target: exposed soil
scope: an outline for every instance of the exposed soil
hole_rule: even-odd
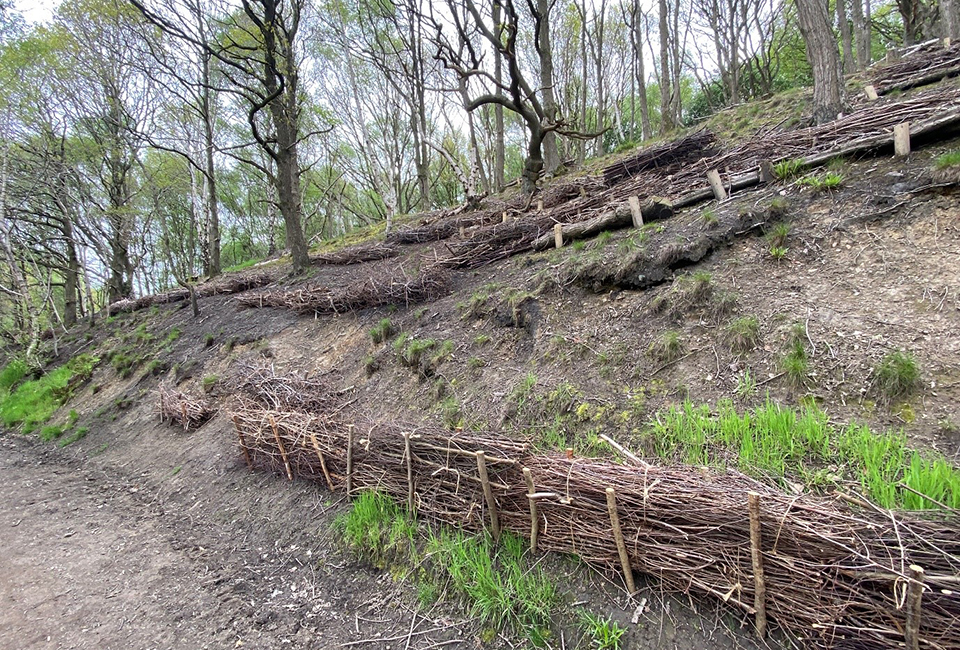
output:
[[[133,375],[122,379],[105,360],[57,417],[62,422],[73,408],[90,434],[64,450],[5,433],[0,440],[5,495],[0,509],[0,648],[436,648],[519,647],[517,635],[482,640],[484,628],[453,602],[425,608],[418,604],[411,584],[359,563],[338,546],[330,524],[344,504],[319,485],[246,470],[235,441],[224,382],[240,358],[267,357],[282,370],[329,372],[357,408],[377,417],[487,428],[533,439],[560,414],[568,444],[575,445],[589,430],[602,430],[638,451],[648,446],[643,424],[661,408],[685,399],[707,404],[728,398],[745,408],[769,398],[786,404],[818,403],[835,422],[863,421],[878,430],[903,428],[912,443],[960,459],[960,195],[955,187],[939,186],[930,173],[932,159],[957,141],[928,147],[901,162],[881,157],[843,163],[844,187],[824,193],[784,183],[735,194],[731,201],[688,209],[640,234],[630,229],[579,246],[520,256],[474,271],[455,271],[452,292],[436,302],[313,318],[273,309],[238,309],[232,296],[202,297],[200,319],[171,304],[124,315],[89,332],[80,326],[61,349],[61,361],[82,350],[101,356],[127,345],[144,358]],[[629,628],[624,648],[750,648],[749,622],[704,602],[664,598],[653,583],[627,602],[614,575],[601,580],[570,559],[547,558],[567,601],[557,620],[553,648],[587,647],[574,623],[579,606],[612,616]],[[161,379],[198,394],[206,387],[226,408],[198,431],[188,434],[157,422],[153,395]],[[871,374],[884,353],[904,348],[918,358],[924,385],[915,395],[889,404],[877,394]],[[443,250],[443,241],[402,247],[400,258],[311,269],[307,282],[334,287],[370,276],[371,269],[414,268]],[[383,317],[414,338],[452,342],[452,353],[413,368],[399,362],[390,342],[374,346],[367,331]],[[806,325],[811,369],[800,386],[786,383],[780,365],[789,331],[796,322]],[[760,324],[760,345],[737,354],[724,341],[726,326],[737,316],[755,316]],[[685,348],[681,359],[664,364],[647,350],[667,330],[676,330]],[[774,260],[762,232],[778,219],[791,223],[784,260]],[[676,301],[685,273],[709,273],[710,292],[684,304]],[[735,389],[748,369],[759,385],[755,394],[738,396]],[[519,401],[516,392],[525,377],[533,377],[530,395]],[[562,384],[576,391],[563,401],[548,398]],[[771,217],[770,205],[777,196],[786,202],[786,212]],[[129,337],[141,324],[152,338],[135,344]],[[644,601],[637,625],[630,619]],[[648,274],[653,259],[660,277]]]

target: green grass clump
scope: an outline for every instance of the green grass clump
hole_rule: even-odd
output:
[[[960,508],[960,471],[942,456],[926,456],[908,448],[904,433],[877,433],[862,425],[855,424],[839,427],[830,423],[825,413],[814,406],[798,411],[768,402],[751,410],[739,412],[726,400],[713,411],[707,406],[694,406],[690,401],[660,413],[646,432],[654,451],[659,456],[696,465],[735,465],[745,472],[779,483],[785,479],[802,482],[813,488],[823,483],[824,476],[832,476],[828,485],[858,483],[865,496],[884,508],[928,509],[937,507],[933,499],[952,508]],[[901,483],[930,497],[919,496],[902,487]]]
[[[219,376],[215,374],[211,374],[204,377],[201,382],[202,388],[207,393],[211,392],[220,380]]]
[[[648,355],[656,361],[662,363],[668,363],[677,359],[683,354],[684,346],[679,333],[673,329],[665,332],[652,343],[648,349]]]
[[[182,331],[179,327],[175,327],[170,330],[165,338],[165,342],[168,344],[171,344],[179,339],[182,333]]]
[[[713,227],[719,224],[719,220],[715,211],[709,208],[703,210],[700,215],[700,219],[703,224],[708,227]]]
[[[84,426],[78,428],[71,434],[60,439],[57,446],[65,447],[82,439],[89,433],[90,427]]]
[[[789,235],[791,228],[790,224],[786,223],[778,223],[766,234],[771,247],[783,247],[785,244]]]
[[[414,548],[414,538],[416,531],[416,523],[410,515],[396,504],[387,496],[379,492],[367,491],[361,493],[354,501],[349,512],[337,517],[333,525],[345,542],[360,558],[382,567],[392,560],[409,556]]]
[[[842,186],[845,180],[844,176],[837,172],[829,171],[821,176],[812,174],[799,179],[796,184],[800,185],[810,187],[818,191],[824,191],[836,189]]]
[[[759,321],[755,316],[746,316],[735,319],[727,326],[723,338],[725,343],[733,352],[740,353],[744,353],[749,351],[756,347],[760,342]]]
[[[79,383],[89,378],[99,359],[88,354],[82,354],[35,380],[25,382],[19,385],[16,390],[6,395],[0,395],[0,419],[7,428],[22,425],[23,433],[30,433],[50,418],[53,414],[71,395],[72,389]]]
[[[874,379],[877,389],[884,399],[891,401],[908,397],[920,387],[920,373],[919,366],[916,360],[911,354],[901,351],[894,351],[884,357],[874,374]]]
[[[627,631],[611,618],[605,618],[582,609],[579,614],[581,628],[590,640],[590,647],[599,650],[619,650],[621,646],[621,637]]]
[[[7,364],[0,373],[0,394],[6,394],[16,386],[23,378],[27,374],[28,368],[26,363],[18,359],[14,359]]]
[[[935,168],[939,170],[945,170],[954,167],[960,167],[960,150],[955,150],[943,154],[937,157],[935,161]]]
[[[803,170],[804,164],[802,159],[792,159],[790,160],[784,160],[779,162],[774,165],[774,173],[779,180],[789,180],[799,175],[799,173]]]
[[[371,329],[369,333],[373,343],[378,344],[385,342],[395,331],[393,324],[389,318],[382,318],[376,326]]]
[[[794,340],[791,345],[790,349],[781,361],[781,365],[787,379],[790,384],[797,388],[803,386],[808,376],[809,370],[809,362],[805,347],[801,340]]]

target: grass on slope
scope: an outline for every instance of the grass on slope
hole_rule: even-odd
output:
[[[0,374],[0,421],[7,428],[22,425],[23,433],[30,433],[46,422],[61,405],[69,398],[71,388],[78,379],[88,378],[99,359],[87,354],[82,354],[37,379],[24,382],[11,391],[14,382],[9,382],[19,371],[21,379],[26,370],[11,369],[11,365],[19,362],[12,362]]]

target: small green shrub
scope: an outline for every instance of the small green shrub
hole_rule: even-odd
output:
[[[789,160],[784,160],[779,162],[774,165],[774,173],[779,180],[789,180],[797,176],[804,169],[804,163],[802,159],[793,159]]]
[[[649,356],[659,363],[668,363],[677,359],[683,354],[684,348],[679,332],[674,330],[670,330],[665,332],[652,343],[648,349]]]
[[[772,246],[769,250],[770,257],[780,263],[786,257],[790,249],[780,246]]]
[[[759,326],[759,320],[753,316],[745,316],[734,320],[727,327],[724,333],[724,341],[729,348],[734,352],[739,353],[744,353],[749,351],[756,347],[760,341]]]
[[[942,154],[936,158],[934,167],[938,170],[944,170],[956,167],[960,167],[960,149]]]
[[[207,348],[211,347],[214,343],[216,338],[213,333],[206,333],[203,338],[204,347]]]
[[[394,334],[395,330],[390,318],[382,318],[376,326],[371,329],[369,333],[373,343],[378,344],[385,342]]]
[[[605,618],[591,613],[585,610],[581,610],[579,615],[581,628],[590,640],[590,647],[599,650],[619,650],[621,646],[621,637],[627,631],[611,618]]]
[[[179,339],[182,334],[182,330],[178,327],[175,327],[170,330],[165,338],[166,344],[171,344]]]
[[[789,223],[782,222],[777,224],[766,234],[771,247],[783,247],[785,244],[791,230],[791,227]]]
[[[920,370],[916,359],[909,353],[900,350],[889,353],[885,356],[875,371],[875,381],[877,389],[883,398],[891,402],[895,400],[907,397],[916,391],[920,386]]]
[[[24,377],[27,373],[28,369],[26,363],[18,359],[14,359],[7,364],[0,373],[0,393],[6,393],[13,389]]]
[[[467,365],[470,369],[474,370],[478,369],[483,368],[486,364],[483,359],[475,356],[471,356],[467,361]]]
[[[845,180],[842,174],[833,171],[829,171],[821,176],[812,174],[802,178],[797,181],[798,185],[810,187],[817,191],[824,191],[836,189],[842,186]]]
[[[215,374],[211,374],[204,377],[201,382],[202,388],[207,393],[211,392],[220,380],[219,376]]]
[[[65,447],[82,439],[89,433],[89,427],[85,426],[78,428],[71,434],[59,440],[58,446]]]
[[[809,366],[808,358],[804,344],[800,340],[795,340],[792,345],[790,350],[783,358],[781,364],[784,372],[790,384],[796,387],[801,387],[805,382],[808,376]]]
[[[491,336],[484,334],[479,334],[474,338],[473,343],[477,346],[481,346],[485,345],[491,341]]]

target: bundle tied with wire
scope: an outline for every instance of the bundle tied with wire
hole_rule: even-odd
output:
[[[636,458],[628,464],[533,452],[528,445],[492,432],[451,432],[440,428],[378,422],[356,417],[332,396],[295,403],[286,397],[253,398],[248,391],[237,397],[233,416],[242,450],[251,466],[277,469],[289,476],[323,480],[331,490],[378,490],[431,520],[475,531],[509,532],[537,538],[537,550],[574,553],[605,571],[619,572],[623,566],[658,580],[669,590],[714,598],[749,616],[756,615],[757,580],[754,570],[748,495],[754,493],[759,502],[760,546],[766,594],[761,600],[766,612],[784,634],[824,648],[893,649],[903,645],[911,564],[927,571],[918,630],[926,648],[960,648],[960,529],[956,519],[938,515],[922,517],[883,510],[864,502],[852,509],[847,501],[812,495],[789,495],[732,470],[652,465]],[[324,403],[318,411],[295,410],[299,405]],[[290,386],[278,389],[282,395],[297,392]],[[615,531],[622,532],[622,556]],[[610,503],[619,518],[614,528]]]

